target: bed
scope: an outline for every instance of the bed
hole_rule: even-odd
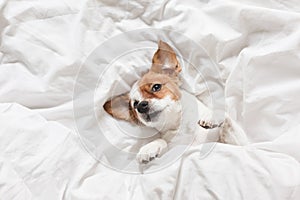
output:
[[[0,199],[50,199],[90,200],[95,199],[228,199],[296,200],[300,198],[300,106],[298,102],[300,97],[300,4],[295,0],[283,1],[253,1],[187,0],[161,0],[153,2],[144,0],[118,1],[114,0],[50,1],[35,0],[2,0],[0,4],[0,29],[1,33],[0,64]],[[151,130],[141,130],[110,118],[102,109],[103,102],[113,94],[119,94],[129,90],[132,83],[144,73],[155,50],[158,39],[163,39],[175,48],[185,68],[182,75],[183,83],[182,88],[191,96],[205,104],[220,105],[243,130],[249,139],[249,145],[240,146],[218,143],[201,144],[185,147],[177,140],[173,153],[165,155],[166,163],[162,168],[158,159],[152,165],[140,167],[134,160],[134,154],[120,158],[121,152],[135,151],[141,143],[137,144],[127,135],[122,137],[118,132],[117,122],[137,135]],[[104,138],[117,149],[112,149],[102,142]],[[97,132],[100,125],[103,135]],[[192,64],[200,71],[193,71]],[[174,154],[181,155],[175,159]],[[193,116],[197,121],[199,116]]]

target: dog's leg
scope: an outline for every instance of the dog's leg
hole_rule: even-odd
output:
[[[153,141],[143,146],[142,146],[137,155],[137,157],[136,157],[139,163],[147,163],[152,160],[164,153],[167,149],[167,142],[163,139],[157,139]]]
[[[195,140],[195,144],[200,144],[212,142],[217,142],[219,139],[220,131],[222,124],[223,123],[218,124],[214,123],[210,120],[204,119],[206,120],[202,119],[198,121],[199,129],[197,132]]]
[[[137,155],[137,160],[141,163],[147,163],[160,156],[167,151],[168,147],[168,143],[178,132],[177,128],[173,130],[169,130],[165,133],[162,134],[160,139],[157,139],[143,146],[142,146]]]
[[[218,132],[219,137],[218,141],[222,143],[224,143],[236,145],[244,145],[248,144],[248,140],[246,135],[245,133],[237,123],[232,120],[229,116],[226,116],[225,121],[219,124],[215,124],[208,120],[199,120],[198,124],[203,128],[208,130],[211,129],[211,130],[206,138],[210,138],[209,136],[211,135],[212,131],[213,130]],[[205,142],[212,141],[209,139]],[[211,138],[215,138],[216,137],[211,137]]]
[[[245,133],[237,123],[228,116],[227,116],[221,127],[219,141],[223,143],[238,145],[246,145],[248,144],[248,140],[246,135]]]

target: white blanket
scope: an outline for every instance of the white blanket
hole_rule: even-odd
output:
[[[0,5],[0,61],[0,199],[40,199],[44,200],[63,199],[77,200],[106,199],[238,199],[258,199],[267,200],[300,199],[300,106],[298,102],[300,98],[300,5],[296,0],[282,1],[255,1],[188,0],[128,1],[84,0],[80,1],[68,0],[55,0],[47,1],[37,0],[27,1],[1,0]],[[155,47],[155,41],[160,35],[148,34],[115,42],[114,48],[106,48],[104,54],[96,55],[97,48],[121,34],[138,29],[147,28],[164,29],[185,36],[176,38],[174,34],[160,36],[176,48],[177,52],[198,65],[208,77],[201,77],[185,64],[182,88],[207,104],[211,101],[204,79],[213,86],[215,82],[225,90],[223,97],[228,115],[238,123],[248,136],[251,144],[243,147],[224,144],[208,145],[196,145],[188,148],[180,158],[161,169],[142,174],[141,171],[135,171],[114,169],[99,162],[99,154],[105,147],[97,146],[98,136],[95,132],[85,132],[78,128],[79,124],[88,129],[98,126],[104,120],[114,121],[101,110],[103,102],[110,96],[109,91],[123,80],[123,87],[114,92],[121,93],[129,90],[131,85],[147,68]],[[98,84],[103,90],[96,90],[94,99],[85,99],[85,95],[94,91],[89,91],[89,85],[97,73],[90,76],[92,71],[82,72],[80,66],[97,66],[100,70],[113,63],[105,77],[107,81]],[[146,39],[135,47],[142,44],[151,48],[131,54],[115,61],[114,53],[122,52],[122,48],[131,45],[131,40]],[[130,151],[132,141],[110,138],[110,141],[124,151]],[[90,114],[86,110],[90,101],[95,103],[97,123],[89,120]],[[201,47],[201,56],[192,56],[191,51],[195,51],[188,41],[193,42]],[[204,70],[212,64],[219,74],[210,74]],[[210,87],[212,95],[217,91]],[[78,88],[85,91],[76,93]]]

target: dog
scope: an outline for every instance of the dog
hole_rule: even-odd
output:
[[[104,110],[113,117],[120,120],[124,120],[136,124],[154,128],[159,131],[161,137],[141,147],[137,155],[137,159],[139,163],[146,163],[160,156],[167,151],[169,142],[178,132],[182,114],[182,106],[180,102],[181,95],[179,75],[182,69],[175,52],[170,45],[163,41],[159,41],[157,50],[152,59],[152,65],[149,71],[142,76],[140,80],[136,81],[131,88],[130,92],[114,97],[106,102],[103,106]],[[212,123],[210,120],[199,120],[199,126],[205,129],[219,129],[219,137],[218,141],[226,143],[239,144],[245,144],[246,138],[244,133],[240,130],[239,130],[242,134],[235,135],[232,122],[229,118],[226,118],[223,123],[217,124]]]

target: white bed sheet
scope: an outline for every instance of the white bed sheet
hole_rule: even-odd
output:
[[[0,27],[1,35],[0,60],[0,199],[166,199],[300,199],[300,193],[300,105],[297,101],[300,97],[300,50],[300,4],[295,1],[213,1],[177,0],[152,2],[148,1],[74,1],[70,0],[36,1],[23,1],[5,0],[0,3]],[[92,157],[83,146],[76,132],[73,109],[73,89],[79,67],[95,48],[115,35],[139,28],[168,28],[180,32],[202,46],[221,72],[221,78],[224,82],[226,104],[228,113],[244,130],[252,143],[244,147],[221,144],[217,144],[207,156],[201,156],[203,145],[193,146],[175,164],[154,173],[133,175],[119,172],[103,166]],[[198,84],[185,87],[196,94],[204,95],[206,91]],[[147,55],[136,62],[147,63]],[[189,53],[189,48],[179,50],[183,53]],[[192,82],[194,77],[184,77]]]

